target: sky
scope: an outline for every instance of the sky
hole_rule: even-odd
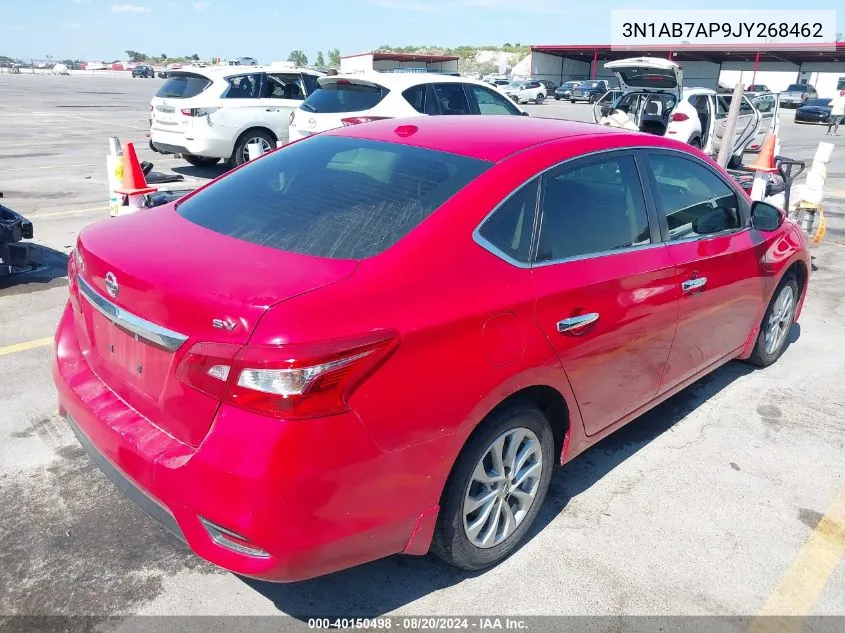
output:
[[[98,61],[126,59],[125,50],[134,50],[155,56],[199,55],[203,59],[251,56],[263,63],[287,59],[291,50],[303,50],[312,62],[316,52],[337,48],[345,55],[372,50],[380,46],[434,45],[447,46],[515,43],[530,44],[598,44],[610,42],[610,9],[701,9],[753,8],[756,2],[741,6],[720,0],[709,3],[685,0],[642,0],[638,2],[614,0],[157,0],[43,0],[28,2],[8,0],[3,8],[0,24],[0,55],[26,59],[76,59]],[[768,0],[758,5],[773,9],[796,9],[795,0]],[[831,0],[811,0],[809,9],[836,9],[838,2]],[[838,31],[843,31],[845,9],[837,15]]]

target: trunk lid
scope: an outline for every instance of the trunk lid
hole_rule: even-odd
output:
[[[626,91],[634,89],[643,91],[670,92],[676,96],[678,101],[682,100],[683,80],[683,74],[682,67],[677,63],[667,59],[648,57],[636,57],[606,63],[605,68],[614,72],[622,89]]]
[[[192,127],[193,118],[197,115],[196,110],[202,105],[202,95],[213,83],[211,78],[199,73],[183,71],[174,71],[164,82],[150,102],[151,116],[151,129],[179,133],[184,133],[186,128]],[[196,111],[186,115],[182,110],[192,110]]]
[[[138,213],[98,223],[83,230],[77,242],[79,282],[76,321],[79,340],[91,369],[122,399],[169,435],[196,447],[208,431],[220,402],[181,382],[176,376],[177,365],[194,343],[203,342],[244,345],[268,307],[289,298],[335,282],[352,275],[357,265],[354,261],[325,259],[289,253],[232,238],[198,226],[176,214],[173,203]]]

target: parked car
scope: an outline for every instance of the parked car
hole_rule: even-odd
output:
[[[69,300],[58,322],[52,366],[60,413],[99,468],[146,511],[185,540],[199,556],[239,574],[276,581],[298,581],[398,553],[435,555],[462,569],[483,569],[502,561],[519,547],[535,524],[556,464],[569,462],[597,441],[734,358],[767,367],[779,359],[804,303],[810,266],[807,237],[778,208],[750,198],[724,170],[699,152],[670,139],[561,120],[515,117],[419,117],[341,128],[272,152],[169,204],[82,228],[68,263]],[[133,516],[111,529],[131,534]]]
[[[490,80],[488,83],[494,86],[501,87],[505,86],[511,83],[509,79],[503,78],[498,78]]]
[[[828,124],[831,116],[831,98],[818,98],[807,101],[804,105],[797,108],[795,112],[794,119],[794,123],[809,123]]]
[[[318,88],[317,79],[322,75],[313,70],[264,67],[210,67],[205,69],[173,70],[151,101],[150,147],[160,153],[179,154],[194,166],[212,166],[222,159],[236,166],[248,160],[248,144],[257,142],[266,151],[288,140],[288,129],[291,113]]]
[[[556,100],[569,99],[572,90],[580,86],[581,82],[579,81],[567,81],[560,85],[554,92],[554,96]]]
[[[682,67],[670,59],[638,57],[608,62],[604,67],[616,74],[623,93],[611,106],[595,104],[593,110],[593,120],[598,122],[602,116],[602,111],[608,107],[627,113],[642,131],[661,136],[665,135],[689,144],[714,157],[718,155],[723,139],[730,99],[733,95],[724,95],[708,88],[684,88]],[[733,168],[741,165],[744,148],[756,138],[763,125],[764,118],[747,96],[743,96],[733,138],[733,145],[729,165]]]
[[[748,86],[745,92],[752,94],[767,93],[771,92],[768,86],[761,84],[752,84]]]
[[[516,80],[503,87],[502,91],[515,102],[519,104],[533,102],[537,104],[542,104],[546,96],[546,88],[539,81],[533,80]]]
[[[553,81],[545,79],[536,79],[545,89],[546,95],[550,95],[554,94],[555,90],[557,89],[557,85]]]
[[[155,78],[155,72],[151,66],[147,65],[138,65],[132,68],[131,74],[132,78]]]
[[[814,87],[808,84],[792,84],[784,91],[780,93],[779,98],[780,104],[785,107],[793,107],[797,108],[803,105],[810,100],[818,97],[817,93]]]
[[[764,93],[751,93],[750,95],[751,103],[761,112],[767,112],[773,110],[776,105],[777,96],[772,93]]]
[[[610,88],[609,82],[605,80],[590,80],[582,82],[579,86],[572,89],[569,99],[571,103],[582,101],[593,103],[608,91]]]
[[[319,89],[310,96],[290,116],[289,139],[293,141],[336,128],[369,122],[380,119],[418,116],[459,114],[464,115],[516,115],[527,116],[526,112],[495,88],[482,81],[425,73],[380,73],[371,75],[341,75],[318,78]]]

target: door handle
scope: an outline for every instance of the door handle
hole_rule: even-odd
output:
[[[265,111],[268,112],[278,112],[279,110],[279,108],[265,108]]]
[[[597,321],[599,317],[599,313],[590,313],[573,317],[562,320],[557,323],[557,330],[561,333],[572,331],[582,328]]]
[[[706,285],[707,281],[707,277],[700,277],[693,279],[687,280],[682,283],[682,290],[685,292],[690,292],[697,289],[701,288]]]

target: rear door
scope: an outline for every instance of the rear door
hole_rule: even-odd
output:
[[[307,89],[300,73],[290,73],[279,72],[275,73],[267,73],[264,77],[261,98],[261,105],[264,111],[264,122],[272,129],[278,140],[286,143],[288,139],[288,132],[291,112],[300,106],[306,97]]]
[[[665,150],[647,150],[648,170],[663,235],[669,253],[677,271],[676,288],[679,293],[678,324],[661,391],[671,388],[740,348],[761,319],[764,290],[750,225],[748,204],[728,178],[709,165],[689,154]]]
[[[245,73],[238,75],[234,75],[226,78],[227,87],[224,92],[220,101],[221,107],[213,114],[208,117],[212,125],[220,126],[226,129],[226,133],[220,136],[230,136],[233,142],[243,130],[255,125],[266,125],[267,117],[260,99],[263,79],[262,73]]]
[[[537,296],[536,317],[543,332],[555,349],[574,392],[588,435],[597,433],[652,400],[657,392],[674,335],[679,294],[675,281],[674,264],[660,238],[653,209],[645,196],[633,150],[609,152],[565,163],[542,177],[541,217],[537,251],[532,276]]]

